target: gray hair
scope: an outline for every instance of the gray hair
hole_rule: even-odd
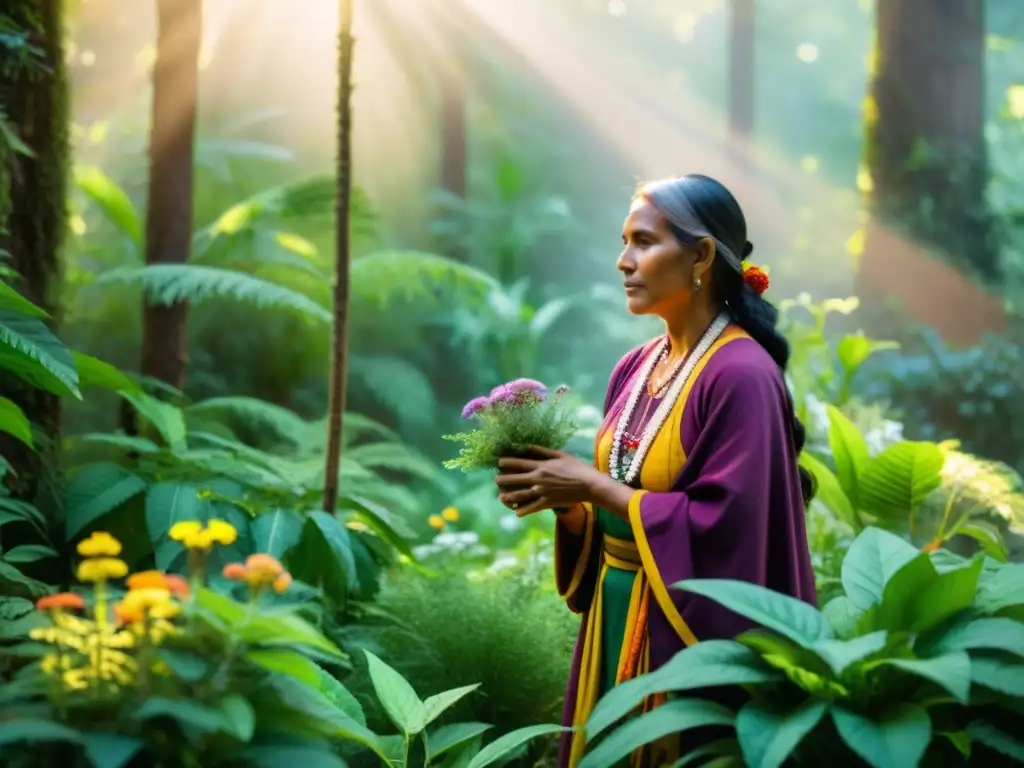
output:
[[[743,271],[742,260],[753,248],[745,243],[739,245],[746,253],[737,253],[733,248],[715,236],[697,213],[686,194],[689,176],[675,179],[666,179],[643,184],[637,195],[647,200],[662,212],[674,228],[690,237],[694,243],[704,238],[711,238],[715,243],[717,253],[723,260],[726,265],[740,275]]]

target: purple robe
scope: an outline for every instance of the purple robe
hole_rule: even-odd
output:
[[[698,365],[647,456],[639,479],[643,484],[630,501],[629,517],[650,591],[647,631],[650,670],[660,667],[686,645],[704,639],[732,638],[753,626],[747,620],[704,597],[668,588],[684,579],[734,579],[755,583],[814,604],[816,599],[792,429],[792,408],[780,370],[764,349],[738,328],[731,325]],[[556,583],[571,610],[585,614],[566,692],[563,725],[573,725],[588,612],[596,590],[602,554],[602,534],[593,510],[588,508],[584,532],[574,535],[563,521],[556,522]],[[612,373],[605,402],[605,420],[597,441],[598,465],[607,471],[608,446],[638,371],[657,344],[652,342],[625,354]],[[571,735],[565,735],[559,754],[559,766],[568,766]]]

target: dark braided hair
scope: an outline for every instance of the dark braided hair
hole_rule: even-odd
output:
[[[748,240],[745,217],[737,201],[724,185],[710,177],[694,174],[646,186],[641,193],[667,216],[671,232],[683,246],[692,246],[707,236],[713,238],[719,253],[712,265],[712,287],[714,300],[729,312],[734,322],[761,345],[784,374],[790,357],[789,342],[777,328],[778,310],[745,283],[738,261],[747,258],[754,249]],[[802,495],[806,505],[813,497],[817,487],[810,472],[801,466],[799,470]],[[806,440],[806,430],[793,411],[792,434],[797,456],[802,450]],[[792,395],[787,388],[788,403],[793,409]]]

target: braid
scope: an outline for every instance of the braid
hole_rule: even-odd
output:
[[[742,277],[726,265],[723,260],[716,259],[714,263],[714,283],[722,303],[726,305],[734,321],[762,347],[776,363],[784,375],[790,356],[790,348],[787,338],[777,329],[778,309],[759,295],[743,281]],[[806,429],[795,413],[795,408],[791,392],[785,386],[789,408],[793,414],[791,426],[795,452],[798,457],[806,443]],[[798,466],[803,501],[807,505],[815,495],[816,483],[812,474],[804,467]]]

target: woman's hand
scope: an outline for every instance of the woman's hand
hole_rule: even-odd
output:
[[[523,517],[545,509],[561,508],[592,500],[593,488],[606,477],[593,466],[569,454],[545,448],[530,446],[530,452],[541,459],[517,458],[503,458],[498,461],[501,472],[495,479],[500,489],[499,500],[506,506],[515,511],[518,517]]]

